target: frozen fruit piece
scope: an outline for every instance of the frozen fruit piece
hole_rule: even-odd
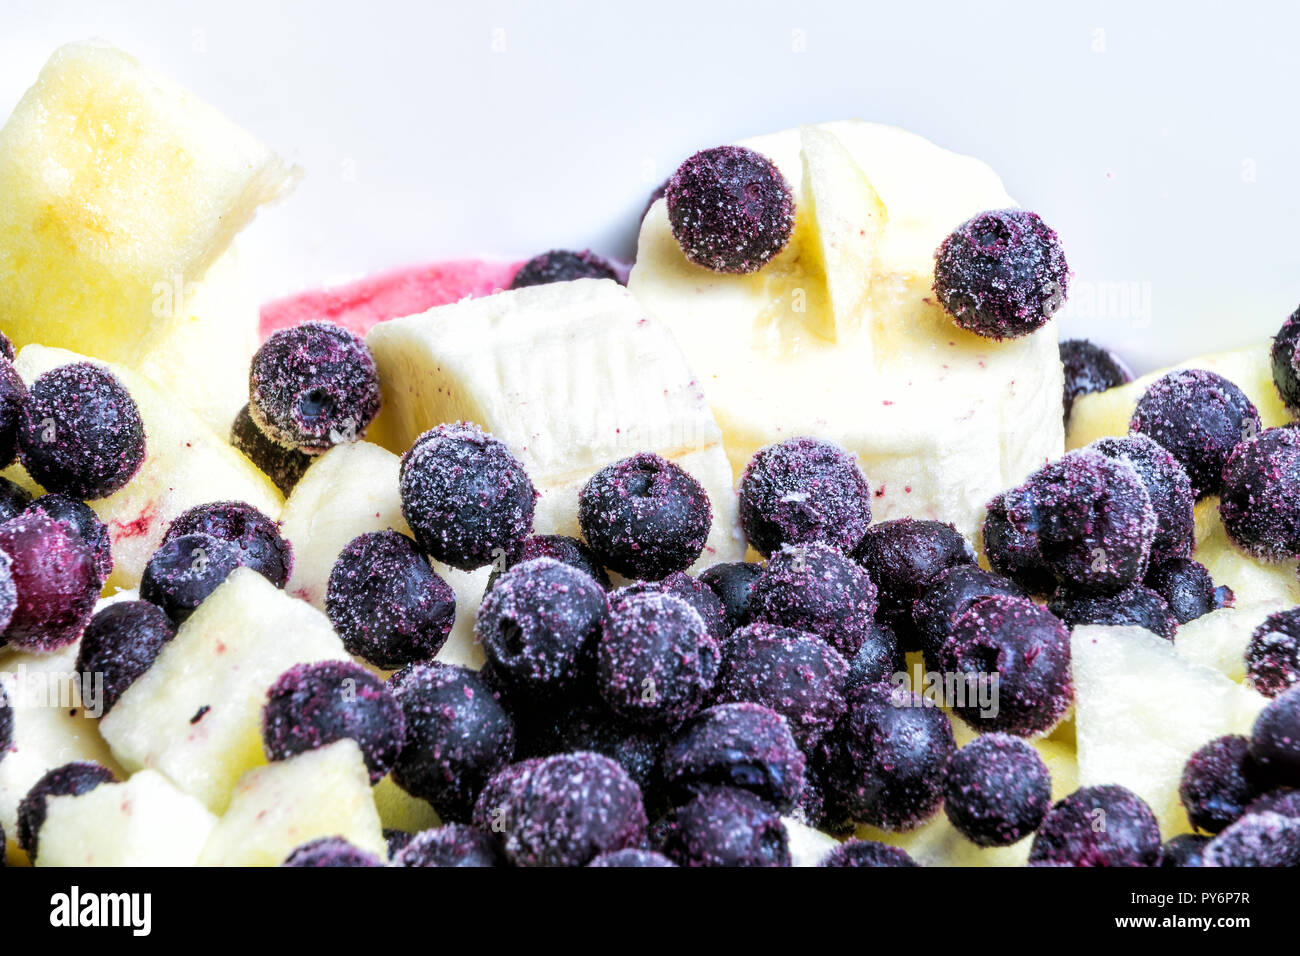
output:
[[[887,681],[906,670],[906,657],[894,632],[887,626],[875,623],[868,631],[856,654],[850,659],[845,681],[846,688]]]
[[[934,290],[939,302],[959,326],[982,336],[999,340],[1024,336],[1043,326],[1065,301],[1070,272],[1057,234],[1035,213],[1017,208],[983,212],[957,227],[941,244],[935,255]]]
[[[759,564],[744,562],[723,562],[711,566],[700,573],[698,580],[709,587],[720,599],[724,607],[726,628],[730,633],[748,622],[753,588],[763,569]]]
[[[0,523],[5,522],[23,512],[33,499],[32,494],[27,490],[8,478],[0,477]]]
[[[194,506],[177,517],[165,532],[164,543],[182,535],[202,533],[236,545],[240,553],[239,564],[259,571],[274,585],[283,588],[290,577],[293,564],[292,546],[281,534],[278,523],[253,506],[241,501],[220,501]]]
[[[1151,566],[1143,582],[1144,586],[1159,594],[1178,623],[1185,624],[1218,609],[1232,606],[1234,599],[1233,590],[1225,585],[1216,587],[1207,569],[1199,563],[1188,558],[1174,558]]]
[[[363,667],[349,662],[323,661],[296,665],[283,673],[269,689],[261,723],[262,737],[267,756],[272,761],[281,760],[347,738],[354,740],[362,750],[372,785],[385,777],[393,766],[402,748],[405,732],[404,714],[388,687]]]
[[[567,697],[560,699],[558,707],[517,707],[515,698],[502,697],[516,721],[520,736],[516,751],[518,757],[543,757],[565,752],[592,751],[615,760],[641,788],[648,806],[657,800],[662,788],[658,773],[660,756],[664,745],[663,728],[641,726],[614,716],[599,702],[580,702]]]
[[[1161,848],[1160,834],[1156,818],[1151,809],[1139,796],[1120,785],[1103,785],[1081,788],[1052,807],[1035,835],[1030,852],[1030,862],[1086,867],[1154,866],[1159,863]]]
[[[529,286],[587,278],[619,280],[619,275],[609,262],[588,250],[577,252],[566,250],[551,250],[533,257],[523,264],[515,274],[509,285],[510,290]]]
[[[30,387],[18,433],[19,457],[30,476],[45,489],[85,500],[105,498],[124,487],[138,472],[146,455],[146,432],[135,401],[119,379],[107,367],[81,361],[53,369],[37,377]]]
[[[1249,804],[1261,793],[1260,774],[1250,755],[1250,740],[1243,735],[1226,735],[1211,741],[1196,751],[1187,762],[1182,775],[1179,790],[1180,799],[1193,826],[1211,834],[1218,833],[1241,816]]]
[[[852,839],[839,844],[826,855],[818,865],[822,867],[914,867],[919,866],[906,851],[898,847],[870,840]]]
[[[387,847],[387,858],[391,862],[400,851],[414,838],[415,834],[407,830],[389,827],[385,827],[383,832]],[[382,808],[380,808],[381,821],[384,816]],[[380,803],[376,798],[377,809]]]
[[[403,514],[421,548],[440,561],[466,571],[487,565],[501,554],[509,554],[531,531],[537,494],[522,465],[505,445],[469,422],[439,425],[421,435],[401,459],[400,488]]]
[[[1194,541],[1194,496],[1186,471],[1170,452],[1145,435],[1130,435],[1125,437],[1100,439],[1088,447],[1114,460],[1126,462],[1134,469],[1147,491],[1156,517],[1156,528],[1151,547],[1151,562],[1155,563],[1174,558],[1184,558],[1190,555]]]
[[[1160,866],[1175,868],[1204,866],[1203,853],[1210,840],[1209,836],[1198,834],[1186,833],[1175,836],[1162,846]]]
[[[1254,436],[1248,436],[1231,451],[1223,468],[1219,513],[1225,530],[1234,543],[1255,557],[1265,560],[1276,560],[1300,555],[1300,432],[1291,427],[1268,429]]]
[[[6,334],[0,331],[0,356],[7,359],[12,362],[15,357],[16,352],[12,342]]]
[[[947,569],[939,574],[913,606],[913,620],[918,640],[928,665],[937,670],[940,662],[940,650],[950,635],[953,624],[976,601],[992,596],[1025,597],[1024,591],[1009,579],[970,565],[960,565]]]
[[[679,866],[700,867],[788,867],[792,865],[788,833],[781,818],[773,807],[751,792],[728,787],[718,787],[702,792],[671,812],[663,827],[662,852]]]
[[[731,632],[726,623],[726,609],[722,602],[710,587],[685,572],[678,571],[658,581],[639,581],[615,590],[610,596],[611,607],[627,598],[642,593],[660,593],[679,598],[693,608],[700,616],[710,634],[721,644]]]
[[[945,790],[944,808],[948,818],[957,829],[980,846],[1009,846],[1038,828],[1048,810],[1051,800],[1051,778],[1045,763],[1034,748],[1020,739],[1000,732],[981,735],[958,751],[949,764]]]
[[[858,545],[871,520],[871,488],[853,456],[840,446],[811,437],[796,437],[761,448],[750,460],[739,482],[740,522],[749,544],[766,557],[785,544],[826,543],[848,553]]]
[[[32,501],[25,510],[39,512],[73,530],[90,546],[102,581],[106,581],[113,570],[113,559],[110,536],[107,527],[87,504],[62,494],[50,493],[40,496]]]
[[[1173,642],[1178,623],[1162,596],[1150,588],[1136,584],[1116,593],[1103,595],[1077,593],[1065,584],[1052,595],[1047,608],[1071,628],[1081,625],[1133,625],[1145,628]]]
[[[393,858],[393,865],[401,867],[496,867],[506,865],[500,841],[482,830],[465,824],[451,823],[440,827],[423,831],[413,836]]]
[[[1065,419],[1068,424],[1074,400],[1081,395],[1094,393],[1125,384],[1132,380],[1132,371],[1114,352],[1101,347],[1086,339],[1069,339],[1059,342],[1060,357],[1065,373],[1063,398]]]
[[[217,588],[241,562],[240,548],[231,542],[220,540],[208,534],[197,533],[181,535],[165,542],[155,553],[145,568],[140,584],[140,597],[157,605],[178,625],[184,622]]]
[[[1245,655],[1247,675],[1253,687],[1268,697],[1275,697],[1300,682],[1300,607],[1272,613],[1252,634]]]
[[[12,560],[6,552],[0,549],[0,642],[4,641],[3,634],[13,617],[18,605],[18,595],[16,583],[13,574]],[[0,760],[5,748],[0,744]],[[0,722],[6,715],[0,714]]]
[[[509,808],[508,801],[516,800],[531,773],[543,761],[544,757],[534,757],[508,764],[491,776],[482,788],[471,813],[471,822],[480,829],[495,834],[504,834],[509,825],[508,812]]]
[[[773,555],[754,586],[751,604],[751,620],[812,632],[823,638],[846,657],[854,655],[872,632],[877,595],[876,587],[865,570],[837,550],[826,545],[814,544],[785,546]]]
[[[1260,713],[1252,728],[1250,739],[1250,754],[1264,779],[1272,783],[1287,786],[1300,786],[1300,687],[1293,687],[1271,700]]]
[[[1036,528],[1030,525],[1020,525],[1010,519],[1013,506],[1019,514],[1028,508],[1028,492],[1023,488],[1016,488],[1000,494],[988,502],[981,532],[983,548],[991,569],[1031,594],[1049,594],[1056,588],[1057,580],[1046,564],[1040,551]]]
[[[3,684],[0,684],[0,762],[9,754],[14,741],[14,714],[8,694]]]
[[[716,272],[745,274],[759,271],[787,245],[795,224],[794,202],[789,184],[771,161],[753,150],[736,146],[721,146],[698,152],[684,161],[668,182],[665,193],[668,215],[673,234],[687,260]]]
[[[10,572],[18,601],[2,637],[16,647],[45,651],[50,651],[76,641],[92,615],[101,584],[93,552],[78,534],[43,514],[24,513],[0,525],[0,549],[11,557]]]
[[[676,864],[660,853],[655,851],[638,849],[625,849],[600,854],[587,864],[588,867],[651,868],[676,867]]]
[[[281,865],[285,867],[302,868],[379,867],[384,865],[383,861],[372,853],[359,849],[341,837],[332,836],[318,838],[303,844],[293,850]]]
[[[1278,393],[1287,407],[1293,411],[1300,411],[1300,371],[1297,367],[1296,357],[1297,349],[1300,344],[1300,309],[1296,309],[1284,322],[1274,339],[1270,351],[1270,357],[1273,380]]]
[[[244,455],[271,480],[283,495],[288,496],[307,469],[314,462],[314,457],[299,450],[282,446],[265,435],[252,418],[247,403],[237,415],[231,427],[230,444]]]
[[[1184,466],[1198,500],[1219,492],[1223,467],[1234,447],[1243,440],[1258,435],[1262,429],[1259,411],[1238,386],[1221,375],[1202,369],[1184,369],[1170,372],[1151,384],[1138,401],[1130,423],[1131,431],[1150,437],[1169,450]]]
[[[11,345],[9,356],[0,360],[0,468],[7,467],[13,462],[17,454],[18,431],[22,420],[22,411],[27,399],[28,390],[21,377],[12,365],[13,355]]]
[[[34,862],[38,857],[39,835],[47,816],[48,800],[53,797],[84,794],[102,784],[115,782],[116,778],[111,770],[93,762],[79,761],[66,764],[49,771],[39,779],[19,804],[17,838],[19,845]]]
[[[102,675],[101,714],[106,714],[131,684],[150,668],[163,647],[176,636],[175,625],[161,609],[148,601],[135,600],[109,604],[95,613],[85,630],[79,645],[76,660],[76,671],[83,676],[83,681],[96,675]]]
[[[490,590],[502,573],[520,563],[540,557],[552,558],[588,574],[606,589],[611,586],[610,578],[593,551],[580,539],[562,535],[531,535],[523,540],[517,548],[494,563],[494,568],[485,590]]]
[[[1246,813],[1275,812],[1288,817],[1300,818],[1300,790],[1289,788],[1278,788],[1269,791],[1256,798],[1246,808]]]
[[[1203,852],[1204,865],[1210,867],[1300,867],[1300,820],[1269,812],[1247,814],[1208,842]]]

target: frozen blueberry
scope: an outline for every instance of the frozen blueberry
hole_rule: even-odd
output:
[[[1064,371],[1064,418],[1068,422],[1074,401],[1082,395],[1100,392],[1132,381],[1132,373],[1125,362],[1112,351],[1105,349],[1086,339],[1069,339],[1059,342],[1059,352]]]
[[[500,556],[494,563],[494,569],[489,577],[485,590],[491,590],[502,573],[520,563],[540,557],[552,558],[588,574],[603,587],[608,589],[611,585],[610,578],[596,556],[586,544],[577,538],[559,535],[533,535],[525,538],[511,554]]]
[[[3,637],[10,644],[23,649],[48,652],[70,644],[80,637],[93,612],[101,584],[93,552],[80,535],[41,513],[24,513],[0,525],[0,549],[11,558],[9,569],[17,600]]]
[[[1179,796],[1193,826],[1211,834],[1218,833],[1241,816],[1249,805],[1261,792],[1260,775],[1250,755],[1250,740],[1242,735],[1227,735],[1211,741],[1197,750],[1186,763],[1180,780]]]
[[[301,845],[294,849],[281,865],[284,867],[301,868],[381,867],[385,863],[370,852],[360,849],[341,837],[332,836],[319,838]]]
[[[393,865],[401,867],[497,867],[506,865],[500,841],[488,833],[466,824],[450,823],[417,834],[394,856]]]
[[[37,511],[75,531],[92,550],[101,581],[107,580],[113,566],[110,536],[106,525],[85,503],[61,494],[49,493],[34,499],[24,510]]]
[[[949,764],[944,806],[948,819],[958,831],[980,846],[1009,846],[1037,829],[1051,805],[1051,778],[1046,766],[1034,748],[1018,738],[999,733],[981,735],[957,752]]]
[[[601,854],[588,863],[588,867],[651,868],[677,867],[674,863],[662,854],[656,851],[637,849],[625,849]]]
[[[495,834],[502,840],[510,824],[508,813],[517,802],[524,786],[532,772],[546,758],[538,756],[508,764],[491,776],[483,786],[471,811],[470,822],[485,832]]]
[[[405,717],[391,690],[371,672],[348,660],[298,664],[283,673],[269,689],[262,713],[261,734],[266,755],[270,761],[284,760],[346,738],[354,740],[362,751],[373,785],[387,775],[402,749],[405,730]]]
[[[1300,790],[1284,787],[1270,790],[1259,796],[1246,807],[1246,813],[1275,812],[1287,817],[1300,818]]]
[[[0,476],[0,524],[20,514],[26,509],[33,499],[30,493],[6,477]]]
[[[914,867],[919,866],[904,849],[872,840],[851,839],[838,845],[826,854],[817,865],[821,867]]]
[[[149,669],[162,649],[175,635],[175,626],[161,609],[148,601],[134,600],[109,604],[94,614],[83,634],[76,660],[76,671],[83,676],[83,681],[94,675],[102,675],[102,699],[96,702],[101,713],[107,713],[130,685]]]
[[[1269,697],[1276,697],[1291,687],[1300,684],[1300,608],[1292,608],[1271,614],[1252,634],[1245,656],[1248,676],[1254,688]]]
[[[1234,543],[1255,557],[1265,560],[1279,560],[1300,554],[1300,430],[1290,427],[1268,429],[1239,443],[1228,457],[1223,469],[1219,513],[1225,530]]]
[[[599,470],[586,484],[579,495],[579,519],[585,539],[606,566],[628,577],[656,580],[691,566],[703,551],[713,519],[709,498],[700,483],[675,464],[653,453],[640,453]]]
[[[1057,580],[1046,564],[1040,552],[1035,523],[1031,522],[1022,528],[1011,520],[1012,507],[1019,513],[1032,513],[1032,503],[1028,493],[1022,486],[1002,493],[988,502],[981,532],[983,548],[992,570],[1017,586],[1024,592],[1039,595],[1050,594],[1057,585]]]
[[[939,302],[959,326],[982,336],[999,340],[1024,336],[1043,326],[1065,300],[1070,273],[1058,236],[1037,214],[1020,208],[982,212],[956,228],[941,244],[935,256],[934,289]]]
[[[1203,850],[1204,867],[1300,867],[1300,819],[1269,812],[1260,812],[1243,816],[1212,839]]]
[[[787,829],[775,809],[752,792],[728,787],[717,787],[702,792],[670,813],[663,828],[662,852],[680,867],[788,867],[792,865]]]
[[[390,678],[390,685],[406,719],[403,747],[392,772],[394,782],[409,794],[428,801],[445,821],[462,821],[467,819],[484,784],[512,759],[516,733],[511,718],[483,681],[471,669],[435,663],[413,663]]]
[[[737,146],[722,146],[700,151],[684,161],[667,183],[665,194],[667,211],[672,231],[685,257],[694,264],[716,272],[743,274],[759,271],[787,245],[795,224],[794,202],[791,188],[777,167],[766,157],[750,149]]]
[[[1297,348],[1300,344],[1300,309],[1296,309],[1285,321],[1273,341],[1271,352],[1271,360],[1273,381],[1282,400],[1293,413],[1300,412],[1300,368],[1297,364]]]
[[[714,696],[718,703],[753,702],[783,716],[800,747],[808,752],[834,724],[845,708],[844,693],[849,666],[838,652],[816,635],[792,629],[760,624],[745,627],[735,632],[725,648]]]
[[[1162,847],[1160,866],[1173,868],[1200,867],[1204,866],[1203,852],[1211,839],[1207,835],[1184,833],[1176,836],[1167,841]]]
[[[531,531],[537,492],[520,462],[504,444],[470,423],[442,424],[422,434],[402,457],[400,469],[400,490],[403,514],[421,548],[438,560],[466,572],[487,565],[500,555],[512,553]]]
[[[1199,369],[1170,371],[1151,385],[1138,402],[1130,424],[1131,431],[1150,437],[1170,451],[1185,468],[1198,500],[1219,493],[1224,466],[1234,447],[1243,440],[1258,435],[1262,429],[1258,411],[1239,387],[1217,373]]]
[[[101,784],[117,782],[115,775],[102,765],[88,761],[78,761],[65,764],[47,772],[30,788],[17,807],[17,843],[34,863],[37,857],[39,832],[46,818],[48,798],[60,796],[77,796],[89,792]]]
[[[18,607],[18,594],[17,587],[13,574],[13,561],[6,552],[0,549],[0,648],[6,643],[3,635]],[[0,747],[0,759],[2,759],[3,747]]]
[[[917,695],[889,684],[874,684],[851,689],[846,696],[847,710],[819,745],[819,756],[828,815],[899,832],[912,829],[939,812],[948,764],[956,750],[950,720],[944,712]]]
[[[275,484],[282,494],[287,497],[316,458],[295,448],[286,448],[265,435],[253,420],[249,406],[245,405],[238,414],[232,426],[229,443],[244,455]]]
[[[611,607],[615,607],[626,598],[643,593],[659,593],[671,595],[682,600],[693,608],[700,616],[708,632],[721,644],[731,632],[726,623],[726,608],[714,591],[701,581],[684,572],[674,572],[659,581],[639,581],[615,590],[610,596]]]
[[[12,706],[9,696],[2,684],[0,684],[0,761],[3,761],[10,751],[13,741],[14,720]]]
[[[906,671],[906,657],[894,632],[887,626],[876,622],[869,630],[857,652],[849,661],[845,682],[845,688],[890,681],[896,674]]]
[[[28,392],[22,379],[9,359],[0,358],[0,468],[7,468],[16,458],[18,447],[18,433]]]
[[[16,351],[12,342],[4,332],[0,331],[0,356],[12,362],[16,357]]]
[[[411,538],[392,529],[358,535],[339,553],[327,582],[325,610],[348,652],[380,668],[392,669],[434,657],[446,642],[457,612],[455,592],[430,565]]]
[[[387,857],[390,862],[416,835],[408,831],[395,828],[383,828],[383,834],[387,848]]]
[[[1118,785],[1101,785],[1080,788],[1054,805],[1046,816],[1033,839],[1029,859],[1031,864],[1056,864],[1080,867],[1151,867],[1160,863],[1161,839],[1156,817],[1147,804],[1130,790]]]
[[[559,701],[561,706],[540,711],[520,710],[512,711],[521,735],[515,752],[518,757],[530,758],[577,751],[591,751],[615,760],[641,788],[648,805],[659,797],[660,783],[658,778],[659,760],[664,744],[664,729],[634,724],[613,714],[600,703],[577,703],[566,696]],[[508,708],[512,699],[505,698]]]
[[[763,569],[761,565],[747,562],[728,562],[714,565],[700,573],[698,580],[712,589],[722,602],[725,613],[725,622],[728,633],[746,624],[749,618],[753,587]]]
[[[917,638],[928,665],[936,671],[940,665],[939,652],[951,633],[953,624],[976,601],[992,596],[1025,597],[1025,592],[1009,579],[970,565],[958,565],[940,573],[913,606],[913,621]]]
[[[1178,623],[1163,597],[1152,589],[1139,585],[1134,585],[1114,594],[1100,595],[1076,592],[1067,585],[1062,585],[1047,604],[1048,609],[1072,629],[1081,625],[1140,626],[1172,642]]]
[[[866,571],[836,549],[822,543],[785,546],[773,555],[754,586],[751,604],[751,620],[808,631],[820,636],[847,658],[855,655],[873,629],[877,598],[876,587]]]
[[[854,456],[838,445],[810,437],[796,437],[761,448],[750,460],[739,483],[739,517],[747,541],[766,557],[785,544],[826,543],[848,553],[859,544],[871,520],[871,489]]]
[[[1191,555],[1194,539],[1194,524],[1193,509],[1195,498],[1186,471],[1173,455],[1154,441],[1143,435],[1130,435],[1122,438],[1104,438],[1093,443],[1090,448],[1114,460],[1125,462],[1131,466],[1146,488],[1156,519],[1156,528],[1150,550],[1152,563]]]
[[[1250,747],[1250,753],[1264,780],[1273,785],[1300,786],[1300,687],[1292,687],[1271,700],[1258,715],[1252,728]]]
[[[240,564],[242,553],[239,546],[204,533],[177,536],[165,541],[150,558],[143,572],[139,589],[140,597],[157,605],[178,625],[184,622],[198,607]]]
[[[218,501],[195,506],[182,513],[171,523],[164,537],[165,541],[187,534],[204,533],[237,546],[240,553],[240,564],[256,570],[277,587],[283,588],[290,576],[293,564],[292,546],[281,534],[278,524],[253,506],[241,501]]]
[[[1154,591],[1162,597],[1178,624],[1185,624],[1217,609],[1232,606],[1235,600],[1233,592],[1228,586],[1215,586],[1207,569],[1196,561],[1186,558],[1173,558],[1150,567],[1143,583],[1145,587]]]
[[[527,261],[516,273],[509,286],[511,290],[532,286],[587,278],[619,280],[619,275],[608,261],[588,250],[577,252],[566,250],[550,250]]]

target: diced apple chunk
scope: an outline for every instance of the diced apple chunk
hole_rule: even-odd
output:
[[[782,821],[787,833],[792,863],[794,867],[815,867],[840,842],[833,837],[817,829],[790,817],[783,817]]]
[[[1219,498],[1213,497],[1199,502],[1195,509],[1195,549],[1192,557],[1206,567],[1216,585],[1226,585],[1234,591],[1236,602],[1241,606],[1274,602],[1300,604],[1300,584],[1297,580],[1297,562],[1294,558],[1270,563],[1255,559],[1233,543],[1226,533],[1219,515]]]
[[[414,833],[440,826],[442,821],[435,810],[428,802],[410,795],[393,782],[390,776],[385,776],[373,789],[373,798],[382,823],[383,827]]]

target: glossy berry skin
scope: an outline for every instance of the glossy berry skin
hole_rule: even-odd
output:
[[[1150,437],[1170,451],[1186,470],[1198,500],[1219,493],[1224,466],[1234,447],[1243,440],[1258,435],[1262,429],[1258,411],[1240,388],[1222,376],[1206,370],[1188,369],[1170,372],[1152,384],[1138,402],[1130,424],[1131,431]]]
[[[997,340],[1025,336],[1044,325],[1065,300],[1070,272],[1057,234],[1034,213],[1020,208],[982,212],[958,227],[943,241],[935,255],[934,290],[939,302],[958,325],[981,336]]]
[[[106,581],[113,568],[113,561],[110,536],[107,527],[85,503],[58,493],[48,493],[35,498],[24,510],[30,512],[38,512],[62,524],[79,535],[92,550],[101,581]]]
[[[852,839],[840,844],[826,854],[818,864],[819,867],[859,867],[868,868],[891,867],[914,867],[919,866],[906,851],[899,847],[870,840]]]
[[[662,852],[680,867],[788,867],[792,865],[787,831],[778,813],[773,807],[751,792],[729,787],[719,787],[703,791],[670,813],[663,828]]]
[[[409,794],[428,801],[445,821],[466,821],[484,784],[513,757],[516,730],[510,717],[496,697],[473,670],[435,663],[415,663],[390,677],[390,686],[404,715],[406,728],[402,750],[392,772],[394,782]]]
[[[1300,432],[1292,427],[1266,429],[1254,437],[1241,441],[1231,452],[1223,469],[1219,513],[1225,530],[1234,543],[1253,556],[1265,560],[1280,560],[1300,554]]]
[[[1068,424],[1074,401],[1080,396],[1098,392],[1125,384],[1132,380],[1132,373],[1125,362],[1112,351],[1105,349],[1086,339],[1069,339],[1059,342],[1059,352],[1064,372],[1064,388],[1063,399],[1065,420]]]
[[[1036,525],[1033,521],[1022,526],[1013,522],[1011,516],[1013,506],[1018,514],[1032,513],[1032,501],[1027,491],[1022,487],[1004,492],[989,501],[981,531],[982,545],[992,570],[1028,594],[1041,595],[1049,594],[1057,587],[1057,579],[1045,562],[1040,551]]]
[[[240,565],[241,553],[237,545],[206,534],[199,533],[178,536],[164,543],[151,557],[142,575],[139,591],[141,598],[159,606],[178,626],[190,617],[198,607]]]
[[[1252,728],[1250,744],[1250,754],[1261,773],[1261,778],[1269,784],[1295,787],[1300,786],[1300,687],[1292,687],[1276,697],[1260,712]]]
[[[516,549],[498,560],[485,588],[485,592],[493,587],[501,574],[518,564],[540,557],[552,558],[586,573],[606,589],[611,587],[610,578],[593,551],[581,539],[559,535],[531,535],[523,540]]]
[[[99,764],[87,760],[64,764],[47,772],[34,784],[20,802],[17,809],[17,842],[33,862],[37,859],[39,832],[46,818],[48,799],[52,797],[81,795],[104,783],[115,783],[117,778],[111,771]]]
[[[1179,795],[1191,823],[1200,830],[1212,834],[1220,832],[1243,814],[1250,803],[1261,794],[1260,775],[1251,758],[1249,738],[1238,735],[1228,735],[1213,740],[1198,749],[1186,763],[1180,782]]]
[[[1232,589],[1226,586],[1215,586],[1207,569],[1199,563],[1187,558],[1175,558],[1151,566],[1143,582],[1144,586],[1156,592],[1165,601],[1169,611],[1179,624],[1185,624],[1215,610],[1234,605],[1235,599]]]
[[[721,644],[731,632],[726,623],[726,609],[722,602],[708,586],[685,572],[675,572],[659,581],[639,581],[615,590],[610,595],[611,607],[616,607],[627,598],[644,593],[660,593],[678,598],[693,608],[699,615],[709,633]]]
[[[385,864],[378,857],[353,845],[341,837],[320,837],[294,849],[280,866],[294,868],[336,868],[359,867],[380,867]]]
[[[1167,841],[1162,848],[1160,866],[1174,868],[1200,867],[1205,866],[1203,856],[1205,848],[1210,841],[1210,837],[1201,834],[1185,833],[1176,836]]]
[[[1178,623],[1164,599],[1154,591],[1141,585],[1134,585],[1112,595],[1077,594],[1064,585],[1053,595],[1046,608],[1071,628],[1084,625],[1140,626],[1168,640],[1173,642]]]
[[[269,761],[284,760],[346,738],[354,740],[361,750],[373,785],[387,775],[402,749],[405,731],[405,715],[388,686],[369,671],[353,662],[323,661],[299,664],[284,672],[269,689],[262,713],[261,731],[264,748]]]
[[[233,423],[229,439],[231,445],[242,453],[273,482],[283,495],[288,496],[316,457],[294,448],[286,448],[265,435],[253,419],[248,405],[244,405]]]
[[[1248,677],[1255,689],[1269,697],[1276,697],[1300,682],[1300,608],[1292,608],[1272,614],[1253,632],[1245,654]]]
[[[513,290],[532,286],[587,278],[619,280],[619,275],[609,262],[588,250],[577,252],[566,250],[550,250],[527,261],[516,273],[508,288]]]
[[[80,536],[63,525],[39,513],[24,513],[0,525],[0,549],[10,557],[9,574],[17,597],[3,639],[13,646],[29,650],[52,651],[74,642],[81,634],[93,612],[101,584],[93,552]]]
[[[416,834],[394,857],[393,865],[401,867],[497,867],[506,865],[500,841],[488,833],[466,824],[451,823]]]
[[[9,479],[0,475],[0,523],[7,521],[23,512],[29,505],[33,499],[30,493]]]
[[[1300,309],[1296,309],[1285,321],[1273,341],[1270,353],[1273,380],[1278,392],[1284,403],[1293,413],[1300,412],[1300,369],[1297,365],[1296,357],[1297,347],[1300,343]]]
[[[848,670],[845,677],[845,688],[890,681],[896,674],[906,671],[906,656],[897,638],[888,626],[875,623],[869,631],[855,655],[848,660]]]
[[[987,597],[1000,596],[1021,598],[1026,597],[1024,590],[1007,578],[970,565],[959,565],[940,573],[913,606],[912,615],[917,640],[931,670],[938,670],[940,666],[940,652],[951,633],[954,622],[977,601]]]
[[[853,456],[837,444],[810,437],[796,437],[761,448],[748,463],[739,484],[739,512],[742,529],[749,544],[766,557],[785,544],[825,543],[847,553],[859,544],[871,520],[871,488]]]
[[[1124,787],[1116,785],[1102,785],[1081,788],[1055,804],[1044,819],[1032,843],[1029,858],[1031,864],[1052,864],[1082,867],[1116,867],[1155,866],[1160,862],[1161,842],[1157,818],[1142,799]]]
[[[819,757],[828,815],[899,832],[913,829],[937,813],[942,802],[947,765],[957,750],[948,715],[918,696],[889,684],[877,684],[854,688],[846,696],[846,712],[819,745]]]
[[[135,401],[114,374],[102,366],[84,362],[57,367],[39,376],[30,388],[18,432],[19,457],[31,477],[47,491],[63,493],[80,500],[104,498],[127,485],[146,458],[146,434]]]
[[[783,250],[793,232],[795,217],[792,190],[782,174],[770,160],[753,150],[737,146],[722,146],[700,151],[684,161],[667,183],[665,194],[667,212],[672,231],[685,257],[692,263],[715,272],[741,274],[757,272]]]
[[[1300,819],[1270,812],[1246,814],[1211,840],[1203,851],[1204,867],[1300,867]]]
[[[989,733],[978,737],[959,751],[950,762],[945,787],[944,809],[949,820],[958,831],[980,846],[1009,846],[1037,829],[1051,805],[1051,779],[1047,768],[1034,748],[1018,738],[1000,733]]]
[[[676,571],[683,571],[700,558],[712,523],[712,510],[707,494],[700,483],[674,463],[652,453],[640,453],[600,469],[586,484],[579,495],[579,521],[586,541],[607,567],[627,577],[657,581]]]
[[[522,464],[503,443],[469,423],[442,424],[422,434],[401,458],[399,487],[404,517],[421,548],[436,559],[461,570],[471,571],[515,550],[531,531],[537,493]]]
[[[1186,471],[1173,455],[1150,438],[1142,435],[1130,435],[1122,438],[1102,438],[1087,447],[1113,460],[1126,463],[1131,466],[1147,491],[1156,519],[1156,528],[1150,548],[1151,563],[1190,556],[1194,542],[1194,513],[1195,497]]]
[[[457,612],[455,593],[419,551],[413,539],[391,529],[358,535],[340,552],[328,580],[325,602],[326,613],[349,653],[383,669],[395,669],[414,662],[432,659],[446,642]]]
[[[731,633],[749,621],[753,587],[763,570],[762,565],[746,562],[724,562],[712,566],[700,573],[698,580],[709,587],[720,599],[724,608],[726,629]]]
[[[84,632],[77,654],[76,671],[82,675],[103,675],[103,700],[99,702],[102,713],[107,713],[130,685],[148,670],[163,648],[175,635],[175,626],[161,609],[146,600],[116,602],[106,606],[94,614]]]
[[[810,544],[784,547],[773,555],[754,586],[751,604],[751,620],[811,632],[823,638],[846,658],[855,655],[873,629],[877,600],[876,587],[865,570],[840,552],[826,545]]]
[[[252,506],[242,501],[218,501],[192,507],[177,517],[168,528],[163,541],[189,534],[202,533],[236,545],[240,553],[240,565],[255,569],[277,587],[283,588],[290,576],[293,564],[292,546],[280,533],[279,524]]]
[[[588,863],[587,867],[622,868],[673,868],[677,865],[660,853],[655,851],[636,849],[625,849],[601,854]]]
[[[14,460],[17,454],[18,433],[28,392],[25,384],[13,365],[11,360],[0,357],[0,468],[7,468]]]

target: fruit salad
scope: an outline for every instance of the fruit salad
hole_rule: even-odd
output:
[[[651,199],[630,265],[584,250],[549,249],[525,262],[468,258],[393,271],[257,306],[237,251],[237,235],[302,174],[220,113],[118,49],[92,42],[57,50],[0,132],[0,836],[7,865],[379,867],[987,866],[1208,867],[1300,866],[1300,311],[1273,338],[1136,377],[1122,357],[1089,340],[1060,340],[1054,317],[1070,294],[1069,248],[1044,216],[1015,204],[992,169],[900,129],[856,120],[804,126],[690,154]]]

